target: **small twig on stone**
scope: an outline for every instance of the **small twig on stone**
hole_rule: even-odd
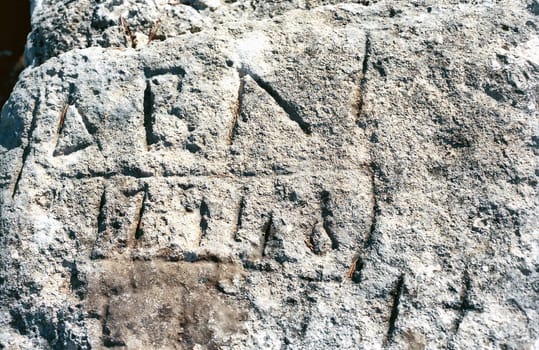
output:
[[[158,30],[159,30],[161,23],[161,19],[158,19],[152,28],[149,35],[147,44],[148,46],[153,39],[154,41],[154,39],[156,35]]]
[[[57,130],[57,134],[59,135],[64,127],[65,119],[67,112],[68,108],[68,104],[66,103],[64,106],[60,115],[60,117]]]
[[[126,36],[126,41],[128,42],[130,41],[131,42],[131,46],[132,48],[136,48],[137,44],[137,41],[135,36],[132,31],[131,31],[127,22],[125,18],[121,16],[120,19],[121,24],[124,30],[124,32]]]
[[[359,258],[360,257],[356,257],[353,261],[347,273],[346,272],[346,277],[350,279],[352,279],[356,270],[357,265]]]

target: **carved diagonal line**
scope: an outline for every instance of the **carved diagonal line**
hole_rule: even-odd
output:
[[[18,191],[19,187],[20,180],[21,180],[28,156],[29,156],[32,146],[33,135],[35,130],[37,126],[37,116],[39,113],[39,109],[41,101],[40,97],[38,96],[35,103],[34,108],[32,112],[32,119],[30,127],[28,132],[27,139],[27,143],[23,151],[22,158],[22,164],[16,177],[13,189],[12,196],[12,200]]]
[[[258,86],[268,93],[274,100],[283,110],[288,116],[291,120],[298,124],[301,129],[306,135],[310,135],[312,132],[312,125],[304,120],[303,116],[299,114],[298,108],[291,102],[284,99],[279,92],[275,89],[266,81],[256,74],[252,72],[246,73],[256,82]]]

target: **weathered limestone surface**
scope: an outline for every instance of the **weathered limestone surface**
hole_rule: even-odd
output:
[[[99,0],[45,0],[33,2],[33,26],[26,55],[28,65],[0,117],[0,349],[533,349],[539,347],[539,260],[537,179],[539,79],[538,1],[483,1],[191,0],[173,1]]]

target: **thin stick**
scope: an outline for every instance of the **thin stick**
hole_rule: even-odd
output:
[[[63,129],[68,108],[68,104],[66,103],[64,106],[60,116],[60,118],[57,130],[57,134],[60,134]]]
[[[161,23],[161,18],[159,18],[152,28],[149,35],[147,44],[148,46],[153,39],[154,41],[154,39],[156,35],[158,30],[159,30]]]
[[[120,19],[120,21],[125,33],[127,41],[131,41],[131,46],[132,48],[136,48],[137,43],[136,38],[130,29],[128,24],[125,18],[121,16]]]

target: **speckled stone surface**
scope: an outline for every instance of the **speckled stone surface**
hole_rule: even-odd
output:
[[[539,38],[539,4],[535,1],[470,2],[464,1],[190,1],[45,0],[33,2],[32,27],[25,58],[28,64],[0,117],[0,345],[8,349],[532,349],[539,347],[539,260],[537,194]]]

